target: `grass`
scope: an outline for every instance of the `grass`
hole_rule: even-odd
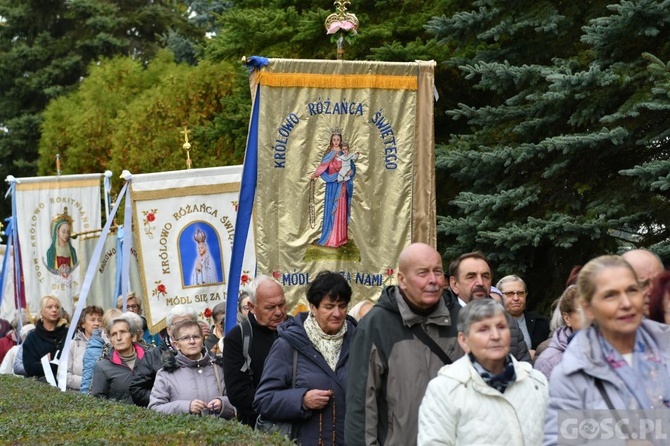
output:
[[[76,393],[64,392],[41,382],[10,375],[0,375],[0,445],[154,445],[159,446],[182,445],[205,445],[224,444],[228,446],[289,446],[292,442],[277,435],[271,436],[259,433],[235,421],[226,421],[209,417],[201,417],[190,415],[166,415],[144,408],[100,399]]]

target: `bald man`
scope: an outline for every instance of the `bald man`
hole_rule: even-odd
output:
[[[659,256],[651,251],[644,249],[636,249],[625,252],[622,256],[633,268],[636,274],[644,295],[644,304],[643,311],[646,317],[649,315],[649,300],[651,289],[651,283],[655,277],[664,271],[664,266]]]
[[[344,444],[349,446],[364,445],[416,445],[418,429],[418,410],[428,383],[445,363],[435,349],[440,349],[452,362],[461,357],[463,352],[458,344],[456,325],[442,295],[445,284],[445,277],[440,254],[431,245],[416,243],[404,248],[398,259],[398,285],[385,287],[378,302],[361,321],[353,337],[350,350],[346,405],[345,434]],[[430,347],[422,338],[427,335],[436,345]]]

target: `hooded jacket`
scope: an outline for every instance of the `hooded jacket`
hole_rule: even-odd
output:
[[[595,384],[595,379],[599,378],[615,410],[638,408],[635,398],[628,390],[624,382],[605,360],[595,327],[589,326],[578,331],[564,352],[562,360],[553,370],[549,384],[550,400],[546,416],[543,445],[557,445],[559,432],[558,415],[563,411],[582,411],[586,410],[603,411],[608,410],[608,406]],[[658,348],[666,373],[670,373],[670,325],[661,324],[644,318],[638,330],[645,331],[654,341]],[[609,439],[596,443],[606,445],[625,444],[625,440]],[[634,427],[636,423],[631,423],[627,426]],[[633,434],[641,434],[633,430]]]
[[[297,317],[289,320],[278,327],[279,338],[274,344],[267,358],[264,370],[255,398],[253,408],[266,419],[274,421],[293,421],[298,430],[298,443],[304,445],[318,445],[321,438],[329,446],[335,437],[335,445],[344,445],[344,422],[346,411],[345,399],[351,340],[355,331],[355,324],[353,319],[346,318],[347,329],[343,341],[335,370],[330,367],[322,355],[314,346],[308,337],[303,325],[308,313],[302,313]],[[333,390],[333,395],[326,407],[320,410],[304,410],[303,405],[303,397],[310,389]],[[293,374],[293,350],[298,351],[295,389],[291,387]]]
[[[234,417],[235,411],[226,394],[225,386],[223,378],[223,369],[214,356],[209,354],[203,346],[201,359],[196,360],[190,359],[179,352],[167,351],[163,352],[162,357],[163,368],[158,371],[150,396],[149,408],[166,414],[189,413],[191,401],[198,399],[205,402],[209,402],[216,398],[222,401],[222,409],[218,416],[229,420]]]
[[[69,353],[67,376],[67,389],[79,391],[81,386],[83,371],[83,366],[84,356],[89,339],[86,336],[83,331],[77,330],[72,340]]]
[[[111,344],[106,344],[102,334],[102,329],[99,328],[94,330],[90,338],[87,343],[82,360],[82,370],[80,384],[80,393],[89,394],[91,387],[95,365],[101,358],[106,345],[111,349]]]
[[[361,321],[352,340],[347,387],[347,416],[345,422],[345,442],[346,446],[367,445],[397,445],[408,446],[416,444],[418,428],[418,409],[429,381],[436,376],[438,371],[444,364],[432,350],[413,334],[410,327],[418,323],[447,354],[453,362],[464,354],[457,341],[456,321],[452,320],[453,302],[441,299],[430,315],[424,316],[412,313],[395,285],[384,289],[378,302]]]
[[[515,381],[502,393],[487,384],[475,369],[469,357],[465,356],[452,364],[444,367],[439,371],[438,376],[429,383],[419,411],[419,424],[418,445],[502,445],[529,446],[542,444],[543,422],[548,400],[548,388],[547,381],[541,373],[532,369],[530,364],[512,359],[516,376]]]
[[[562,326],[555,331],[551,338],[548,346],[536,359],[533,367],[541,372],[549,379],[554,368],[560,362],[567,347],[571,336],[574,334],[571,328],[566,326]]]

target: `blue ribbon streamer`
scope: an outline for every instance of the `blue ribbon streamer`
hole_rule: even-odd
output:
[[[226,306],[225,330],[227,334],[237,323],[237,305],[241,272],[248,233],[253,209],[253,205],[257,184],[258,157],[257,159],[260,98],[260,85],[255,98],[247,142],[247,146],[243,168],[235,230],[231,258]]]
[[[110,231],[111,225],[118,210],[120,204],[127,192],[129,183],[127,181],[123,187],[112,210],[110,217],[108,218],[93,252],[86,273],[84,281],[82,285],[77,306],[72,317],[72,321],[78,321],[85,306],[86,302],[91,286],[105,243],[106,238]],[[67,364],[69,357],[70,346],[77,324],[72,322],[69,327],[62,353],[61,352],[57,378],[59,390],[66,391]]]

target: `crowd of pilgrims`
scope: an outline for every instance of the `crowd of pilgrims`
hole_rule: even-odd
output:
[[[399,444],[441,445],[464,444],[556,445],[559,437],[558,415],[562,410],[615,409],[667,409],[670,405],[670,275],[655,254],[641,249],[631,256],[604,255],[573,269],[548,318],[527,310],[530,294],[520,276],[506,276],[493,286],[487,259],[479,252],[463,254],[443,273],[439,254],[427,245],[413,244],[402,253],[398,268],[398,285],[385,288],[379,303],[362,301],[353,306],[351,288],[342,275],[324,270],[306,288],[307,311],[288,315],[281,285],[271,277],[259,276],[239,293],[237,325],[224,339],[226,303],[215,306],[208,322],[199,319],[195,309],[180,304],[172,308],[161,333],[151,334],[142,313],[141,300],[133,293],[118,299],[116,308],[84,307],[67,357],[50,363],[55,377],[58,367],[67,367],[67,390],[144,407],[167,414],[209,415],[255,427],[262,419],[292,424],[292,440],[302,445]],[[427,328],[438,304],[429,297],[439,287],[439,305],[447,308],[454,345],[436,373],[430,373],[420,395],[408,395],[404,383],[392,382],[389,372],[380,380],[348,367],[351,361],[360,369],[375,365],[385,353],[382,347],[362,347],[378,321],[389,321],[388,302],[392,302],[405,324],[409,313],[435,340],[440,338]],[[42,357],[54,358],[63,348],[70,321],[57,296],[43,296],[34,320],[24,315],[21,324],[0,319],[0,372],[45,381]],[[413,398],[419,410],[410,410],[408,420],[382,420],[370,427],[367,420],[345,420],[363,413],[352,406],[359,398],[352,394],[366,387],[373,390],[380,413]],[[484,265],[470,279],[466,277],[465,265]],[[395,423],[406,423],[407,433],[392,432]]]

